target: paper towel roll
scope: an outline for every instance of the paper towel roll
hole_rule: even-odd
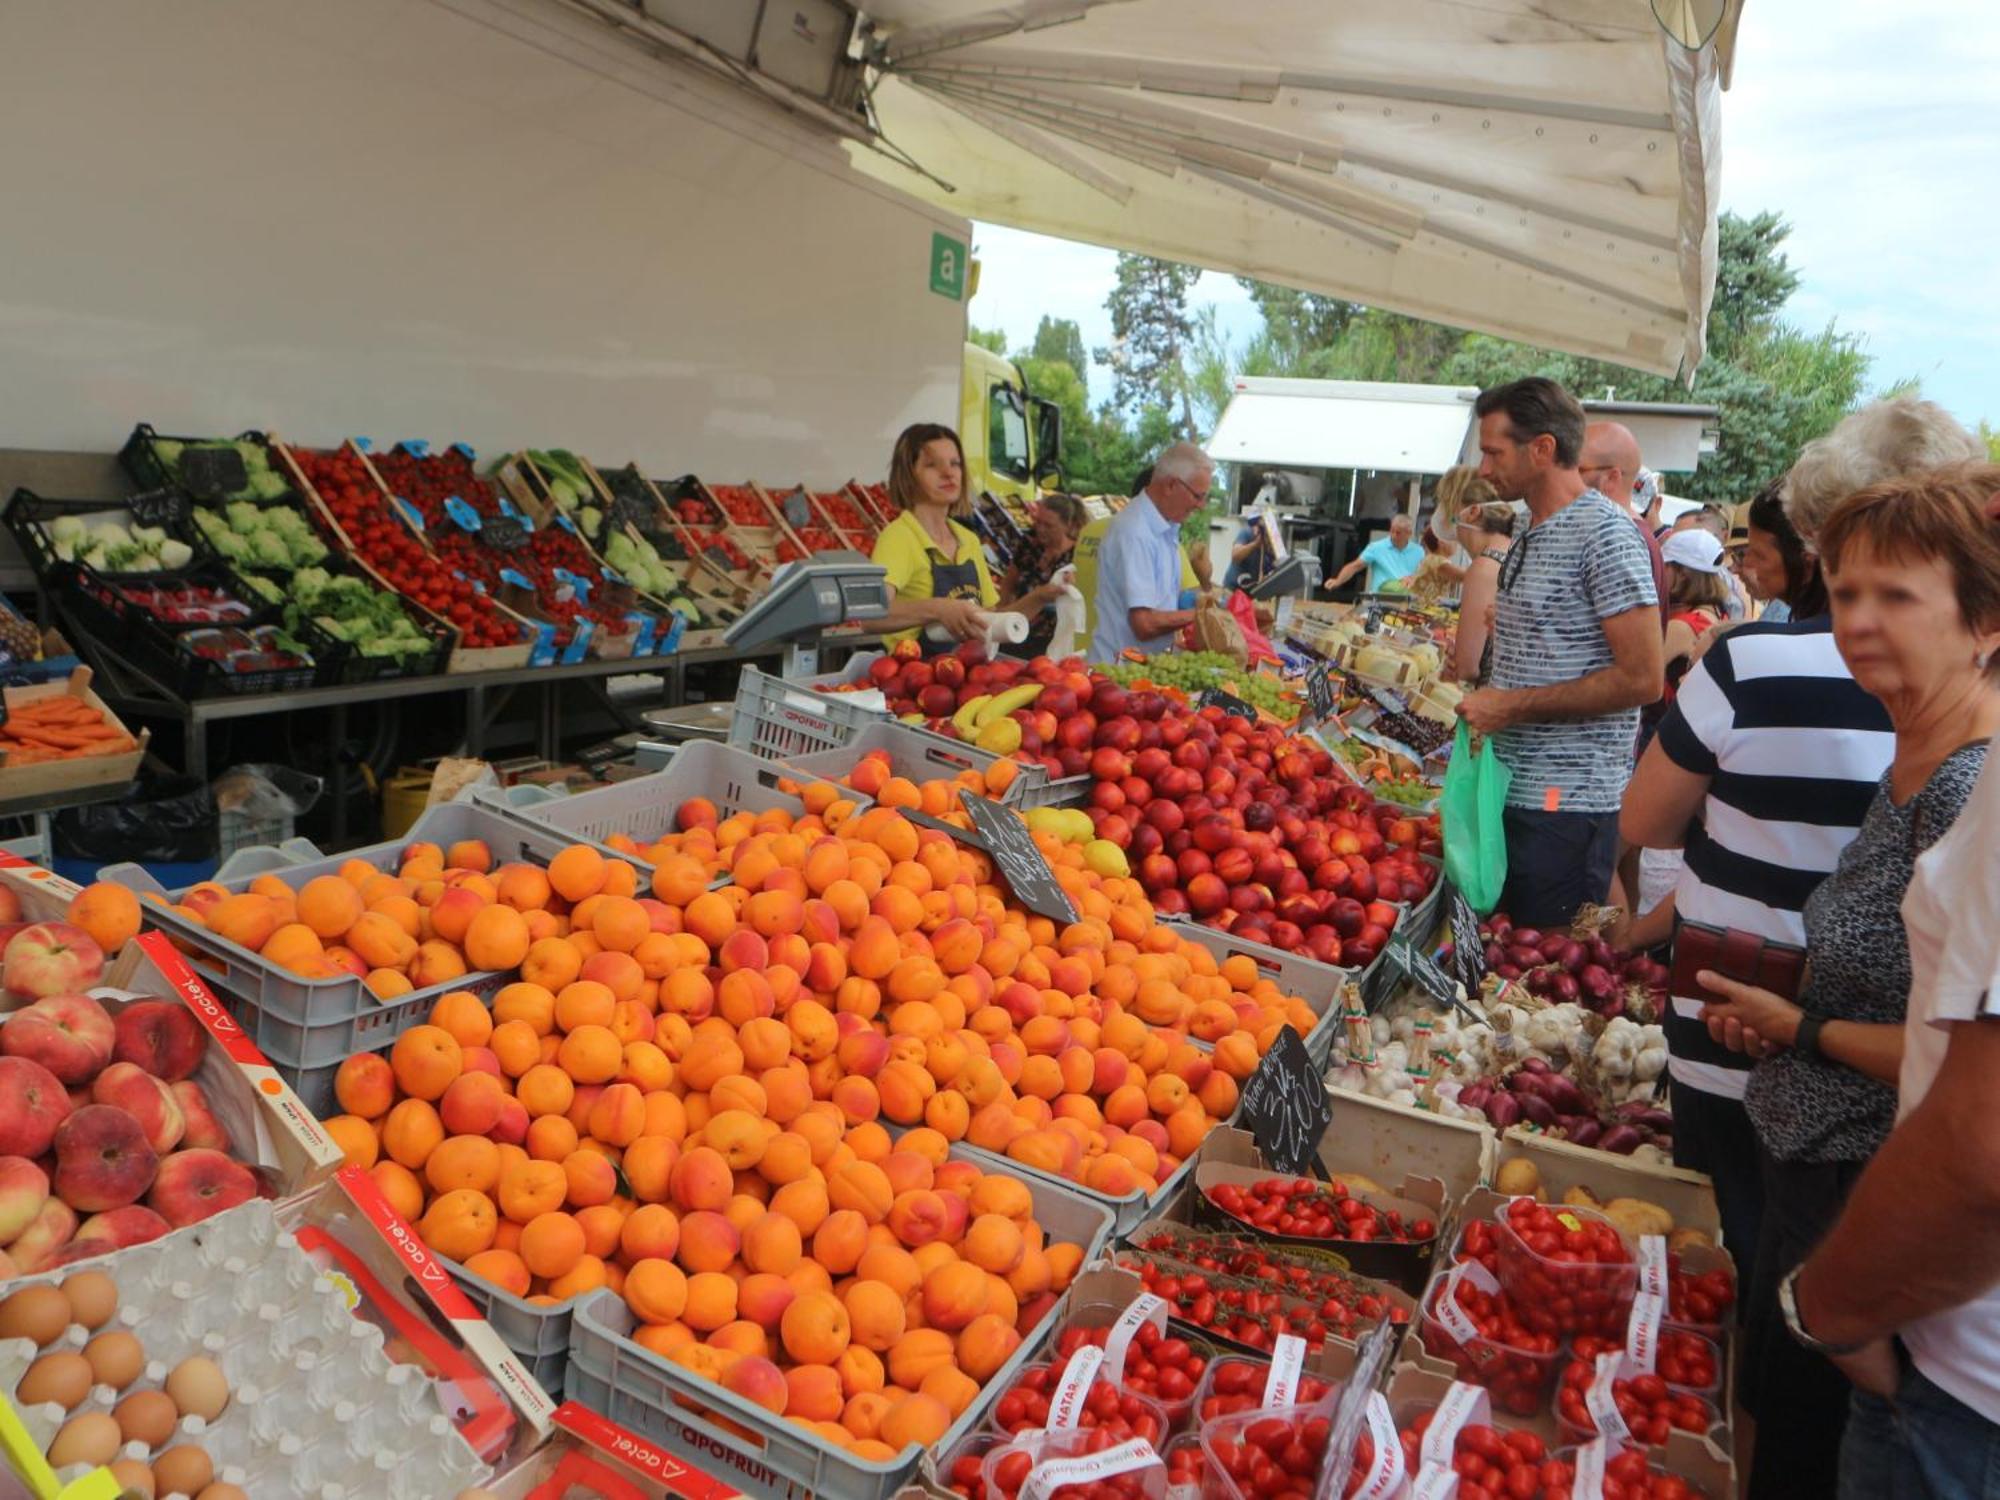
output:
[[[987,625],[984,639],[989,649],[989,655],[1001,645],[1023,643],[1029,635],[1030,625],[1026,616],[1017,612],[997,612],[987,616]]]

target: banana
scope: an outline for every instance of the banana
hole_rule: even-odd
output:
[[[1042,693],[1044,685],[1039,682],[1014,687],[992,696],[976,721],[977,725],[981,727],[1000,719],[1032,703]]]
[[[980,714],[992,701],[992,695],[982,694],[971,699],[959,707],[952,717],[953,728],[958,737],[969,742],[976,738]]]

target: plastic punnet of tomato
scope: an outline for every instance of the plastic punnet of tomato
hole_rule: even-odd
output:
[[[1168,1481],[1167,1500],[1202,1500],[1208,1481],[1208,1468],[1198,1432],[1187,1432],[1173,1439],[1163,1451]]]
[[[983,1466],[986,1453],[1010,1441],[1005,1434],[981,1431],[967,1435],[949,1449],[937,1463],[936,1472],[939,1483],[967,1500],[986,1500]]]
[[[1735,1280],[1729,1268],[1725,1264],[1698,1271],[1683,1264],[1683,1257],[1672,1252],[1668,1256],[1668,1326],[1686,1328],[1718,1339],[1735,1303]]]
[[[1243,1355],[1225,1355],[1212,1361],[1195,1400],[1195,1417],[1203,1423],[1223,1417],[1293,1404],[1314,1407],[1330,1407],[1339,1389],[1338,1384],[1318,1375],[1300,1372],[1293,1390],[1293,1402],[1275,1402],[1268,1408],[1266,1402],[1272,1367],[1271,1361]]]
[[[1497,1277],[1524,1325],[1536,1331],[1558,1335],[1593,1334],[1606,1337],[1621,1336],[1638,1281],[1638,1268],[1617,1227],[1589,1210],[1567,1205],[1548,1205],[1524,1198],[1513,1200],[1498,1228]]]
[[[1214,1353],[1214,1347],[1203,1341],[1196,1342],[1144,1321],[1131,1334],[1124,1347],[1123,1367],[1116,1380],[1120,1387],[1157,1400],[1165,1415],[1169,1430],[1181,1429],[1195,1405],[1196,1395]],[[1089,1326],[1073,1323],[1056,1334],[1055,1359],[1065,1360],[1085,1345],[1105,1350],[1114,1336],[1114,1324],[1105,1323]]]
[[[1558,1455],[1551,1455],[1544,1441],[1531,1430],[1499,1428],[1484,1420],[1465,1421],[1450,1437],[1449,1458],[1435,1452],[1443,1443],[1432,1441],[1433,1456],[1457,1474],[1456,1500],[1550,1500],[1557,1495],[1569,1497],[1574,1477],[1573,1466]],[[1424,1468],[1426,1441],[1443,1408],[1427,1406],[1410,1407],[1397,1414],[1397,1427],[1407,1472],[1414,1477]]]
[[[1146,1440],[1119,1436],[1105,1429],[1073,1430],[1027,1434],[989,1450],[981,1461],[985,1500],[1165,1500],[1168,1482],[1167,1464]]]
[[[1184,1233],[1185,1226],[1163,1226],[1134,1240],[1138,1249],[1166,1257],[1211,1276],[1234,1276],[1321,1306],[1319,1314],[1332,1332],[1350,1338],[1392,1312],[1395,1305],[1380,1284],[1328,1266],[1320,1257],[1334,1254],[1311,1247],[1292,1247],[1253,1235]]]
[[[1473,1275],[1461,1273],[1440,1278],[1427,1296],[1419,1336],[1427,1352],[1454,1365],[1458,1378],[1486,1388],[1496,1406],[1509,1415],[1527,1417],[1544,1410],[1563,1363],[1561,1342],[1555,1335],[1530,1328],[1520,1318],[1505,1291],[1487,1289]]]
[[[1202,1424],[1201,1439],[1213,1487],[1221,1488],[1224,1500],[1311,1500],[1331,1435],[1331,1417],[1324,1406],[1255,1411],[1221,1417]]]
[[[1649,1464],[1646,1452],[1640,1448],[1599,1443],[1560,1450],[1555,1458],[1576,1472],[1576,1485],[1545,1489],[1542,1500],[1570,1500],[1585,1489],[1589,1473],[1602,1472],[1595,1489],[1607,1500],[1720,1500],[1695,1483]]]
[[[1098,1378],[1088,1380],[1076,1403],[1074,1422],[1065,1425],[1087,1430],[1103,1430],[1119,1438],[1140,1437],[1155,1443],[1164,1441],[1171,1427],[1164,1407],[1154,1398]],[[996,1401],[992,1419],[995,1426],[1008,1435],[1051,1426],[1051,1421],[1059,1418],[1062,1380],[1074,1355],[1025,1366],[1012,1386]]]
[[[1627,1373],[1620,1355],[1601,1355],[1592,1359],[1575,1359],[1565,1368],[1555,1403],[1559,1428],[1566,1443],[1585,1443],[1600,1435],[1603,1426],[1626,1428],[1602,1433],[1610,1439],[1652,1446],[1664,1444],[1675,1428],[1701,1435],[1720,1422],[1718,1407],[1703,1396],[1671,1388],[1658,1373]],[[1607,1420],[1601,1424],[1597,1412],[1602,1410]]]
[[[1382,1207],[1350,1193],[1343,1182],[1322,1183],[1310,1178],[1267,1177],[1252,1183],[1222,1182],[1207,1188],[1207,1199],[1228,1216],[1268,1233],[1328,1241],[1422,1243],[1435,1238],[1436,1224],[1430,1217],[1406,1217],[1400,1210]]]

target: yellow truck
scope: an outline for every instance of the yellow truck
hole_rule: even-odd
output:
[[[1017,363],[970,341],[965,344],[958,430],[966,461],[965,494],[976,497],[983,491],[1028,503],[1042,491],[1044,481],[1061,484],[1061,415],[1056,403],[1032,395]]]

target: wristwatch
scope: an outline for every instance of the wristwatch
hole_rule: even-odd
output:
[[[1866,1346],[1866,1341],[1844,1344],[1832,1344],[1819,1339],[1805,1328],[1799,1313],[1796,1297],[1796,1282],[1803,1266],[1802,1262],[1783,1277],[1777,1286],[1777,1299],[1786,1327],[1793,1338],[1809,1351],[1828,1357],[1847,1355],[1857,1352]]]
[[[1800,1018],[1794,1042],[1794,1049],[1803,1055],[1824,1060],[1825,1055],[1821,1046],[1821,1033],[1826,1023],[1823,1018],[1807,1015]]]

